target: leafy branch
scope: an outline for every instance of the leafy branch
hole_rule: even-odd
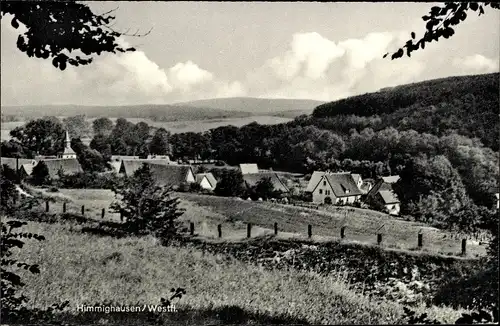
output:
[[[484,8],[488,7],[488,6],[494,9],[500,9],[500,4],[495,2],[486,2],[482,3],[472,2],[447,2],[440,6],[433,6],[430,10],[429,14],[422,17],[422,20],[427,22],[426,25],[426,31],[423,37],[416,41],[416,37],[415,32],[411,32],[411,38],[406,42],[404,46],[391,54],[391,60],[402,58],[406,50],[407,57],[411,57],[411,53],[420,49],[425,49],[426,44],[436,41],[443,37],[447,39],[455,34],[455,30],[451,26],[459,25],[462,22],[467,18],[467,12],[471,10],[478,13],[478,17],[484,14]],[[390,53],[386,53],[382,58],[386,58]]]

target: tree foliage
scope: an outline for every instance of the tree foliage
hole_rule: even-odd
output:
[[[467,13],[471,10],[475,12],[480,16],[484,13],[485,8],[489,7],[493,9],[500,9],[500,4],[493,2],[446,2],[438,6],[433,6],[430,10],[428,15],[424,15],[422,19],[426,24],[426,31],[420,39],[416,40],[416,36],[415,32],[411,32],[411,39],[408,40],[403,47],[399,49],[390,56],[392,60],[403,57],[406,51],[406,56],[411,57],[411,53],[420,49],[425,49],[426,43],[436,42],[443,38],[447,39],[454,35],[455,31],[452,26],[456,26],[467,19]],[[384,58],[390,54],[385,53]]]
[[[85,115],[76,115],[78,116],[73,116],[65,118],[63,122],[65,129],[69,134],[70,138],[82,138],[90,135],[90,124],[87,120]]]
[[[24,125],[25,126],[17,127],[10,131],[10,135],[22,146],[28,151],[42,155],[56,155],[64,150],[65,135],[62,123],[55,117],[40,118],[42,119],[33,120]]]
[[[218,181],[216,187],[214,190],[214,194],[221,196],[242,196],[244,193],[244,182],[242,174],[239,170],[223,169],[216,171],[214,171]]]
[[[112,188],[116,196],[116,201],[112,203],[111,207],[114,211],[119,212],[126,218],[125,227],[127,231],[136,234],[151,234],[158,237],[167,242],[174,238],[178,234],[179,224],[178,217],[183,214],[183,210],[178,208],[179,200],[172,196],[172,190],[168,187],[157,186],[148,165],[144,164],[132,176],[122,183]]]
[[[92,123],[92,125],[93,131],[95,136],[109,136],[113,128],[113,123],[110,119],[105,117],[95,119]]]
[[[17,48],[31,57],[46,59],[52,58],[52,64],[61,70],[65,70],[68,64],[74,66],[87,65],[91,63],[95,55],[107,52],[111,53],[135,51],[134,47],[124,48],[120,45],[119,38],[127,33],[116,32],[111,26],[115,18],[108,12],[101,15],[93,13],[89,7],[85,4],[73,1],[49,2],[24,2],[17,1],[2,3],[1,10],[2,18],[9,14],[11,18],[11,25],[18,30],[23,24],[27,31],[19,35],[17,41]],[[133,36],[139,36],[136,32]]]
[[[44,185],[48,185],[51,183],[51,179],[49,173],[49,171],[47,166],[44,161],[39,161],[33,169],[32,171],[31,178],[31,182],[35,185],[40,186]]]
[[[1,220],[1,235],[0,239],[1,255],[1,296],[0,296],[2,320],[4,320],[6,316],[10,315],[21,308],[29,299],[24,295],[19,294],[19,290],[25,285],[18,274],[18,269],[23,269],[35,274],[40,274],[39,265],[22,262],[15,258],[14,251],[15,248],[22,249],[25,243],[22,239],[34,239],[40,241],[44,240],[44,237],[37,234],[22,232],[14,232],[19,228],[26,225],[27,223],[14,220],[5,222]]]

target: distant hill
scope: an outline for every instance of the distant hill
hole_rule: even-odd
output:
[[[113,117],[136,118],[147,118],[156,121],[174,121],[197,120],[213,119],[234,118],[242,118],[254,115],[253,113],[240,111],[221,110],[213,108],[200,108],[175,105],[159,105],[145,104],[143,105],[105,106],[62,105],[47,105],[25,106],[2,106],[2,115],[14,115],[26,118],[31,118],[45,116],[71,116],[84,114],[88,117]]]
[[[178,121],[235,118],[244,118],[259,115],[275,115],[292,118],[301,114],[311,114],[314,108],[324,102],[309,100],[281,99],[239,98],[219,98],[166,105],[159,105],[147,104],[141,105],[107,106],[61,105],[10,106],[2,106],[2,116],[13,115],[25,118],[32,118],[44,116],[71,116],[83,114],[89,117],[113,117],[136,118],[147,118],[156,121]]]
[[[499,83],[500,73],[443,78],[382,89],[378,92],[370,93],[351,97],[317,106],[312,115],[315,124],[319,126],[327,122],[333,126],[336,120],[340,119],[344,116],[354,116],[370,118],[377,116],[379,120],[368,125],[373,129],[382,129],[390,126],[400,130],[412,129],[422,133],[442,135],[449,131],[454,130],[470,138],[477,137],[487,146],[497,151],[499,147],[498,129],[500,131],[499,108]]]
[[[232,98],[220,98],[201,100],[180,103],[176,103],[173,105],[190,106],[190,107],[203,108],[218,109],[234,111],[252,112],[260,115],[264,114],[269,115],[274,115],[281,112],[288,111],[299,111],[311,113],[315,107],[326,102],[306,99],[280,99],[262,98],[240,97],[236,97]]]

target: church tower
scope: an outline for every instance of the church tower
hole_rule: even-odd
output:
[[[61,157],[61,158],[66,159],[76,159],[76,154],[71,147],[71,143],[68,132],[66,130],[65,134],[66,134],[65,146],[64,151]]]

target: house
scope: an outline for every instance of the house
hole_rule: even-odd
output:
[[[360,199],[361,195],[363,194],[355,182],[351,174],[347,172],[336,173],[328,172],[322,172],[316,171],[311,177],[311,179],[306,190],[312,194],[312,201],[316,203],[335,204],[351,204]]]
[[[243,179],[247,187],[253,187],[261,180],[265,178],[270,178],[271,183],[273,184],[274,190],[280,191],[284,193],[290,192],[290,190],[286,184],[285,180],[282,179],[277,173],[273,172],[256,172],[258,173],[244,174]]]
[[[150,168],[152,174],[158,185],[165,186],[179,187],[184,184],[196,182],[196,180],[193,172],[191,166],[187,165],[161,164],[149,162],[143,162],[149,160],[123,160],[120,168],[118,172],[127,176],[132,176],[143,164],[147,164]]]
[[[212,173],[197,173],[195,179],[196,177],[196,183],[200,185],[202,187],[201,188],[209,190],[214,190],[217,184],[217,182],[215,178]]]
[[[395,175],[397,176],[382,177],[378,180],[366,195],[365,202],[370,206],[375,209],[380,209],[380,207],[384,207],[391,215],[399,215],[400,209],[400,202],[393,190],[392,185],[399,180],[399,176]]]
[[[71,143],[68,132],[66,131],[65,147],[63,153],[59,155],[58,154],[58,158],[63,159],[76,159],[77,157],[76,153],[74,151],[71,147]]]
[[[351,174],[352,177],[355,183],[359,190],[360,188],[360,191],[363,184],[363,181],[361,175],[359,174]]]
[[[254,174],[259,173],[259,170],[257,164],[240,164],[240,168],[241,172],[243,175],[250,174]]]
[[[36,164],[22,164],[19,170],[19,173],[21,177],[21,179],[25,179],[25,178],[30,176],[32,172],[35,165]]]
[[[70,159],[64,159],[58,158],[60,159],[44,159],[37,163],[44,162],[48,168],[49,176],[53,179],[58,178],[58,171],[61,170],[66,175],[79,173],[84,172],[76,158]]]

